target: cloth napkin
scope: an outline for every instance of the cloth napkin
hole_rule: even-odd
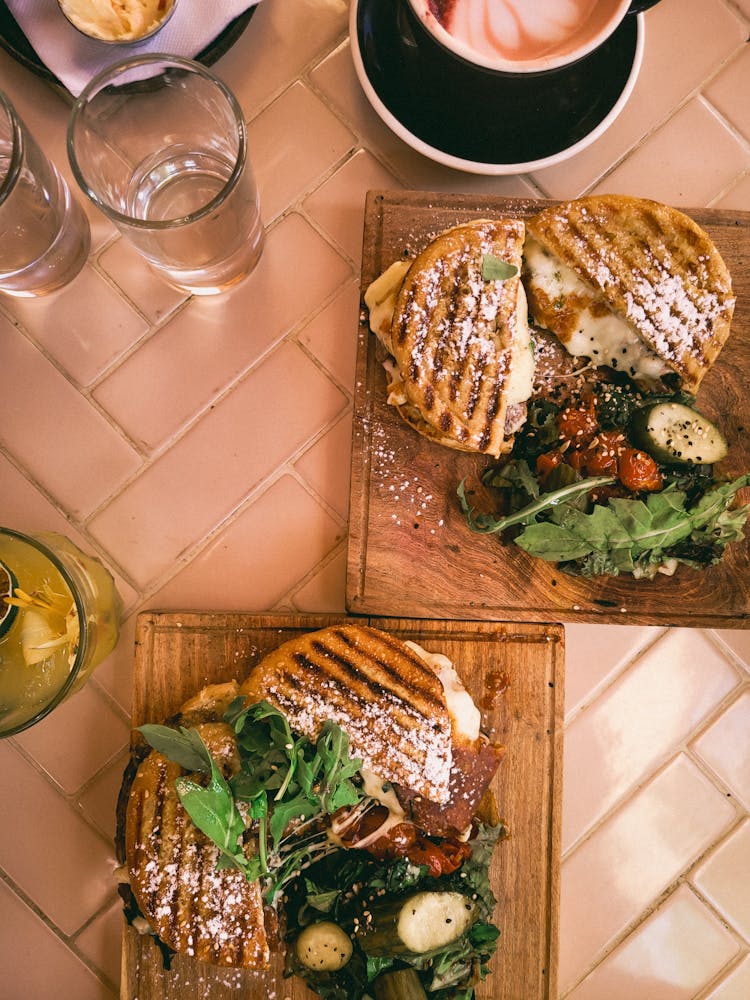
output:
[[[257,0],[178,0],[175,11],[165,26],[151,38],[140,44],[118,45],[95,41],[84,36],[67,21],[56,0],[5,0],[8,7],[41,60],[57,77],[73,96],[77,96],[93,76],[121,59],[146,53],[166,53],[192,58],[213,41],[234,18],[257,4]]]

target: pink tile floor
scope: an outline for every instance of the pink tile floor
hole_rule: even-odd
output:
[[[111,567],[128,611],[120,643],[86,688],[35,729],[0,744],[0,1000],[101,1000],[118,994],[120,916],[112,877],[114,804],[128,738],[134,620],[139,609],[342,611],[344,600],[350,433],[362,213],[366,189],[384,187],[568,198],[593,190],[638,193],[678,205],[750,210],[750,5],[747,0],[666,0],[646,14],[644,63],[631,100],[606,135],[571,160],[532,174],[494,178],[455,172],[422,158],[394,137],[371,110],[356,81],[347,42],[347,0],[263,0],[245,35],[215,66],[244,107],[269,238],[261,265],[246,283],[217,300],[192,300],[158,280],[92,208],[93,250],[89,265],[70,287],[47,300],[23,302],[0,297],[0,522],[24,530],[62,530]],[[567,683],[561,919],[560,996],[576,1000],[749,1000],[750,985],[750,633],[575,625],[567,628]],[[64,172],[67,105],[43,83],[0,51],[0,84]]]

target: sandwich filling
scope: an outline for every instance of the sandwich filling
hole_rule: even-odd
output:
[[[573,269],[558,259],[530,235],[526,240],[524,252],[524,271],[532,302],[534,322],[553,331],[571,356],[590,358],[594,364],[609,366],[634,378],[658,379],[672,371],[671,367],[644,343],[625,321],[612,312],[602,296],[580,278]]]

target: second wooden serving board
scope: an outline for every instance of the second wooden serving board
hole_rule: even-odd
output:
[[[433,443],[412,430],[386,402],[383,348],[369,331],[364,307],[360,316],[355,392],[346,606],[351,612],[451,618],[731,627],[750,627],[750,540],[730,546],[721,564],[698,571],[682,565],[673,577],[657,576],[656,580],[634,580],[631,576],[586,578],[570,576],[497,536],[473,534],[466,525],[455,492],[463,477],[474,478],[493,461],[487,456],[467,454]],[[698,407],[724,430],[731,451],[721,470],[730,477],[750,470],[750,237],[750,214],[713,210],[687,210],[715,241],[731,272],[737,301],[730,338],[698,393]],[[481,217],[529,217],[550,202],[451,194],[398,191],[367,194],[362,269],[362,290],[389,265],[406,254],[412,257],[435,235],[450,226]]]
[[[558,929],[563,681],[563,632],[559,626],[370,619],[369,623],[449,656],[482,711],[484,731],[507,749],[492,786],[510,836],[496,847],[490,880],[498,902],[495,919],[502,933],[490,976],[477,988],[477,1000],[556,1000]],[[133,726],[165,720],[205,684],[243,677],[252,665],[287,639],[346,619],[340,617],[227,614],[142,613],[138,620],[133,695]],[[315,1000],[300,979],[283,979],[281,958],[277,955],[268,974],[217,969],[178,955],[167,972],[153,939],[124,923],[121,1000],[267,1000]]]

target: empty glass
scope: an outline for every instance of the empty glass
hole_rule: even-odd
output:
[[[86,262],[90,246],[90,233],[88,221],[81,207],[71,196],[69,188],[56,169],[45,157],[6,96],[0,90],[0,291],[15,297],[35,297],[54,291],[74,279]]]
[[[68,131],[68,152],[74,175],[86,195],[97,205],[139,251],[170,283],[195,294],[207,295],[223,291],[251,273],[262,253],[263,235],[258,193],[248,158],[245,126],[238,102],[226,85],[195,61],[162,55],[146,55],[122,60],[93,79],[75,103]]]

